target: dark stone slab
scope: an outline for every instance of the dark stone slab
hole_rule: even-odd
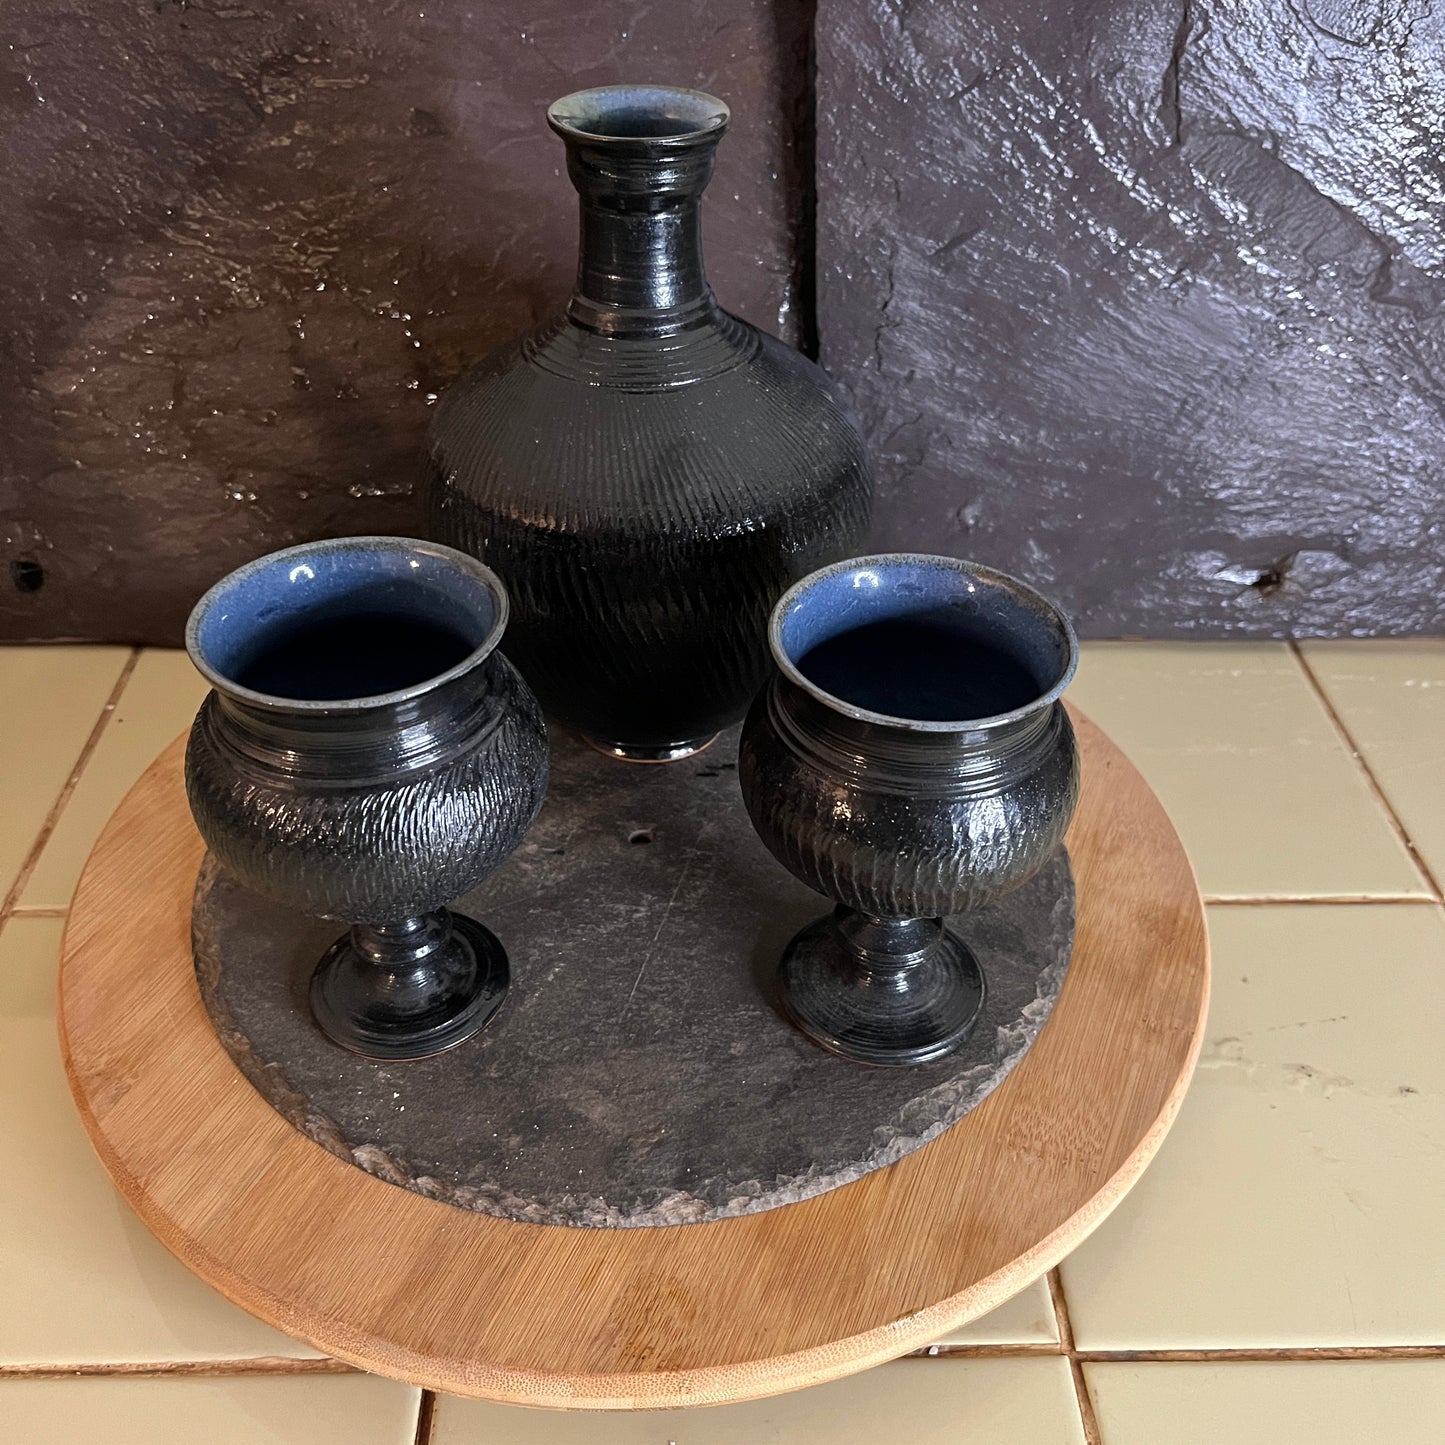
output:
[[[209,583],[241,562],[286,544],[327,535],[418,531],[419,450],[433,396],[469,363],[564,302],[575,269],[576,202],[543,107],[576,86],[649,78],[704,87],[730,100],[736,116],[705,203],[710,274],[722,302],[757,324],[796,339],[798,299],[794,237],[803,210],[795,146],[806,84],[807,0],[687,0],[664,6],[581,6],[546,0],[398,6],[355,0],[302,0],[282,6],[199,0],[78,0],[63,6],[20,0],[6,6],[0,65],[0,185],[6,198],[0,232],[0,638],[80,637],[175,644],[188,608]]]
[[[978,953],[991,985],[985,1016],[972,1039],[954,1059],[912,1069],[871,1069],[825,1054],[788,1026],[771,1005],[771,977],[785,941],[827,906],[780,869],[752,834],[736,787],[736,730],[689,763],[640,769],[603,758],[571,737],[554,738],[550,798],[523,848],[462,906],[495,930],[510,951],[514,992],[490,1029],[446,1055],[398,1065],[371,1064],[328,1043],[311,1021],[304,994],[311,969],[337,927],[272,908],[207,866],[198,885],[195,919],[198,975],[223,1040],[261,1092],[294,1124],[341,1156],[396,1184],[479,1211],[529,1221],[608,1226],[682,1223],[753,1212],[807,1197],[892,1162],[931,1139],[981,1101],[1020,1059],[1048,1017],[1063,980],[1073,935],[1073,885],[1063,853],[1021,891],[956,925]]]
[[[980,557],[1053,590],[1090,635],[1197,636],[1430,632],[1445,625],[1445,9],[1420,0],[1394,5],[1323,0],[1285,6],[1254,0],[983,0],[971,5],[834,0],[818,13],[818,288],[823,360],[854,392],[879,459],[881,543]]]

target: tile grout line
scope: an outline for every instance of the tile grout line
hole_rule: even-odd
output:
[[[1334,1346],[1228,1347],[1193,1349],[1089,1350],[1076,1352],[1080,1362],[1093,1363],[1246,1362],[1267,1361],[1291,1362],[1426,1359],[1445,1359],[1445,1345],[1400,1345],[1396,1346]]]
[[[1072,1363],[1140,1363],[1260,1361],[1309,1362],[1372,1360],[1445,1359],[1445,1344],[1171,1348],[1153,1349],[1079,1349],[1074,1345],[1061,1283],[1056,1291],[1051,1277],[1050,1292],[1061,1334],[1060,1345],[1026,1341],[1015,1344],[941,1346],[935,1356],[923,1351],[902,1358],[976,1359],[983,1358],[1069,1358]],[[0,1379],[198,1376],[206,1377],[363,1374],[367,1372],[334,1358],[265,1356],[209,1360],[54,1364],[0,1364]],[[416,1445],[429,1445],[436,1400],[435,1392],[423,1389]]]
[[[1016,1343],[934,1344],[912,1352],[900,1358],[939,1358],[948,1359],[971,1358],[1003,1358],[1046,1357],[1055,1358],[1065,1353],[1061,1345],[1044,1342],[1018,1342]]]
[[[11,887],[0,904],[0,927],[15,913],[22,892],[38,864],[40,857],[95,750],[139,661],[141,649],[135,646],[130,652],[82,748],[72,769],[48,813]]]
[[[1429,888],[1436,903],[1445,902],[1440,883],[1416,848],[1407,830],[1365,756],[1297,642],[1290,640],[1288,646],[1308,684],[1363,773],[1371,790],[1416,869]]]
[[[105,1364],[48,1364],[0,1365],[0,1382],[9,1379],[27,1379],[192,1376],[230,1377],[241,1376],[337,1375],[362,1373],[354,1367],[330,1357],[313,1358],[293,1358],[276,1356],[203,1361],[120,1362]]]
[[[428,1389],[421,1389],[416,1428],[413,1445],[431,1445],[433,1436],[436,1402],[436,1393]]]
[[[1103,1445],[1092,1399],[1077,1351],[1060,1269],[1056,1265],[1047,1275],[1048,1290],[1054,1311],[1061,1349],[1067,1357],[1083,1434],[1086,1445]]]
[[[932,1346],[901,1358],[971,1359],[1010,1358],[1055,1358],[1064,1355],[1083,1363],[1260,1360],[1327,1360],[1445,1358],[1445,1345],[1281,1346],[1148,1349],[1065,1349],[1061,1346],[1021,1341],[1017,1344]]]
[[[1427,892],[1411,893],[1389,892],[1376,894],[1321,894],[1201,895],[1202,900],[1208,907],[1225,907],[1276,906],[1298,904],[1354,907],[1364,905],[1414,905],[1437,906],[1440,901]]]

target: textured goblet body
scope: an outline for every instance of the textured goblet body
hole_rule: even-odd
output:
[[[980,906],[1028,880],[1061,844],[1078,793],[1078,755],[1073,731],[1062,703],[1002,725],[921,734],[831,713],[784,677],[776,677],[756,700],[743,730],[739,758],[740,783],[754,828],[777,860],[807,886],[847,907],[881,917],[942,917]]]
[[[191,808],[208,847],[224,867],[258,893],[307,913],[355,923],[384,922],[433,910],[465,894],[514,851],[541,807],[547,777],[545,728],[536,700],[506,658],[495,652],[473,671],[422,697],[326,719],[209,694],[192,729],[185,765]]]

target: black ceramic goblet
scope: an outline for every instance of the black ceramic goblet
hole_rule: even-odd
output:
[[[834,914],[804,929],[790,943],[779,966],[782,1005],[793,1022],[826,1049],[871,1064],[912,1064],[940,1057],[962,1045],[978,1018],[987,985],[975,956],[941,919],[988,902],[1030,878],[1060,844],[1078,796],[1078,763],[1073,731],[1059,698],[1075,672],[1078,645],[1066,617],[1027,585],[989,568],[944,557],[895,554],[850,560],[814,573],[785,593],[772,614],[769,637],[776,672],[750,710],[742,736],[738,771],[748,812],[765,845],[797,878],[839,904]]]
[[[482,881],[516,848],[542,805],[547,779],[546,734],[539,706],[518,673],[496,649],[507,622],[507,593],[488,567],[447,547],[403,538],[365,537],[309,544],[262,557],[219,582],[197,604],[186,631],[190,658],[213,686],[193,725],[185,764],[191,810],[213,856],[242,883],[279,903],[354,926],[325,953],[311,980],[311,1006],[320,1028],[338,1044],[377,1060],[416,1058],[440,1052],[470,1037],[497,1013],[510,982],[506,953],[489,929],[444,907]]]

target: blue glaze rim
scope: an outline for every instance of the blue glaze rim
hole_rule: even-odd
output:
[[[857,721],[919,733],[948,734],[1000,727],[1032,717],[1058,701],[1076,674],[1079,657],[1078,639],[1070,619],[1055,603],[1019,578],[976,562],[935,554],[896,552],[850,558],[820,569],[799,580],[782,595],[774,607],[769,620],[768,639],[773,661],[784,677],[826,707]],[[808,596],[837,577],[868,571],[919,572],[925,570],[941,570],[1001,589],[1025,607],[1039,614],[1056,628],[1065,648],[1065,664],[1058,679],[1036,698],[1018,709],[985,717],[951,720],[916,719],[872,711],[842,699],[815,684],[797,668],[784,642],[784,629]]]
[[[472,556],[439,543],[403,536],[367,535],[304,543],[263,555],[225,575],[203,594],[189,615],[185,631],[185,647],[191,662],[216,691],[239,701],[270,708],[310,714],[344,713],[408,702],[424,696],[467,674],[497,649],[509,621],[510,601],[499,575]],[[494,609],[493,621],[481,642],[465,658],[447,670],[412,686],[385,693],[334,699],[306,699],[266,693],[243,687],[211,664],[204,654],[199,635],[213,609],[250,581],[289,562],[345,551],[363,553],[424,553],[467,574],[489,591]]]
[[[610,144],[618,147],[679,148],[720,137],[731,121],[730,107],[721,99],[700,90],[653,84],[617,84],[576,90],[550,103],[546,112],[549,125],[561,137],[593,144]],[[591,128],[587,125],[610,114],[656,112],[660,118],[672,119],[663,108],[670,101],[678,111],[691,112],[676,117],[679,124],[696,120],[688,129],[660,135],[631,135]]]

